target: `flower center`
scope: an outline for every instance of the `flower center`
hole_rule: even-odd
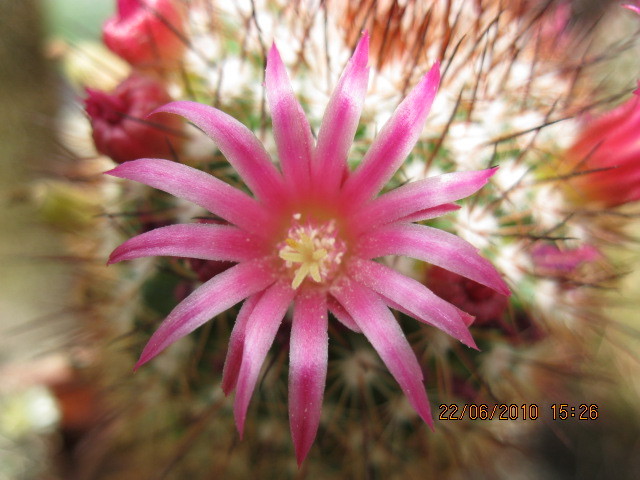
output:
[[[285,261],[285,268],[293,275],[292,288],[297,289],[307,277],[320,284],[332,279],[337,271],[346,251],[346,245],[337,235],[336,221],[332,220],[321,224],[310,221],[303,224],[300,220],[302,215],[298,213],[293,215],[292,225],[287,233],[287,238],[282,242],[278,244],[278,256]]]

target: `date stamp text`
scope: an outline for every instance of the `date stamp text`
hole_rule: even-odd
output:
[[[439,404],[439,420],[502,420],[506,421],[513,420],[537,420],[540,416],[542,407],[535,403],[511,404],[451,404]],[[598,405],[584,403],[579,405],[561,404],[551,404],[547,406],[549,410],[551,420],[567,420],[571,419],[584,420],[597,420],[599,415]]]

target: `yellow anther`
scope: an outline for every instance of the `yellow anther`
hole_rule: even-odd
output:
[[[309,273],[309,264],[304,263],[296,270],[294,278],[292,282],[292,288],[297,289]]]
[[[278,244],[278,255],[285,263],[284,268],[292,277],[292,288],[297,289],[308,277],[316,283],[321,284],[331,280],[335,274],[344,254],[345,248],[344,242],[336,239],[336,229],[333,221],[326,224],[316,225],[311,222],[300,224],[301,215],[296,213],[293,217],[293,224],[289,230],[286,239]]]
[[[321,260],[327,256],[328,254],[327,250],[323,248],[313,251],[312,258],[317,261],[317,260]]]
[[[299,232],[298,240],[291,238],[285,239],[286,246],[280,250],[279,257],[291,264],[296,263],[300,264],[295,273],[292,283],[292,288],[298,288],[308,275],[316,282],[322,282],[320,263],[328,254],[326,248],[320,248],[314,243],[314,239],[310,237],[304,232]]]

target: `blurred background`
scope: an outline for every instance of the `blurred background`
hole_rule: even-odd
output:
[[[102,23],[114,10],[114,2],[107,0],[1,0],[0,5],[0,103],[3,116],[0,129],[0,480],[36,479],[103,478],[89,467],[76,468],[76,459],[83,454],[80,446],[105,410],[92,385],[77,377],[76,370],[95,361],[95,330],[85,328],[92,320],[85,289],[80,297],[77,290],[78,275],[86,275],[87,263],[100,272],[109,252],[90,242],[70,253],[68,237],[84,237],[86,226],[102,213],[100,208],[86,208],[93,201],[80,190],[60,190],[55,180],[68,176],[70,156],[59,136],[61,112],[78,108],[79,89],[69,81],[69,65],[61,61],[71,49],[91,58],[90,42],[99,42]],[[640,317],[640,244],[635,251],[620,254],[627,267],[619,288],[611,292],[607,312],[617,323],[601,350],[595,347],[589,360],[601,366],[616,365],[615,374],[593,389],[586,380],[582,400],[589,404],[603,398],[610,403],[600,405],[600,420],[588,424],[575,421],[553,424],[536,438],[534,448],[544,461],[537,478],[637,478],[640,473],[640,441],[637,416],[637,387],[619,381],[619,373],[633,384],[639,375],[638,335]],[[580,1],[573,6],[577,18],[596,18],[602,15],[610,2]],[[602,76],[613,77],[630,61],[625,58],[619,67],[610,62]],[[640,238],[640,222],[635,218],[627,231],[633,242]],[[171,472],[170,464],[156,478],[185,478]],[[82,181],[96,174],[101,164],[95,164]],[[485,478],[467,471],[456,478]],[[76,210],[77,218],[70,216],[75,204],[83,206]],[[378,478],[375,473],[364,471],[365,478]],[[110,274],[105,273],[94,282],[106,281]],[[240,478],[229,473],[225,478]],[[93,445],[101,439],[92,437]],[[109,343],[102,338],[97,344]],[[527,472],[537,471],[530,465]]]

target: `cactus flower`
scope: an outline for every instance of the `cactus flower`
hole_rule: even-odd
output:
[[[142,366],[174,342],[225,310],[244,300],[232,332],[221,384],[225,394],[235,389],[234,416],[241,436],[247,411],[263,362],[289,307],[293,305],[290,343],[289,412],[291,432],[299,465],[305,459],[318,429],[328,361],[328,312],[350,329],[365,334],[423,421],[433,425],[420,364],[389,308],[393,308],[440,329],[475,349],[468,327],[473,318],[437,296],[421,283],[373,260],[386,255],[405,255],[446,268],[508,296],[509,290],[497,271],[472,245],[450,233],[416,223],[456,209],[452,203],[479,190],[496,169],[445,174],[411,183],[380,195],[381,188],[392,177],[418,140],[439,84],[439,68],[436,64],[405,98],[382,129],[357,168],[350,172],[346,159],[357,128],[368,83],[368,36],[365,32],[330,98],[316,141],[301,107],[295,97],[286,71],[275,44],[268,53],[265,84],[280,168],[275,166],[261,143],[244,125],[217,109],[190,101],[173,102],[155,111],[182,115],[209,135],[245,182],[252,196],[206,173],[178,163],[159,159],[142,159],[122,164],[108,174],[137,181],[193,202],[225,220],[229,225],[182,224],[167,226],[130,238],[112,253],[109,263],[147,256],[164,255],[237,262],[234,266],[205,282],[171,312],[148,341],[135,368]]]
[[[151,67],[168,65],[177,61],[182,57],[186,46],[184,35],[184,20],[182,12],[174,0],[118,0],[116,14],[107,20],[103,27],[103,40],[107,47],[132,65],[139,67]]]
[[[573,172],[586,172],[570,180],[573,195],[577,202],[594,202],[609,208],[639,200],[640,196],[640,98],[636,95],[617,108],[599,117],[587,119],[576,141],[567,153],[565,168],[571,168]]]
[[[110,157],[118,163],[149,156],[169,157],[182,141],[180,133],[181,123],[179,119],[170,117],[148,120],[147,116],[156,108],[172,100],[164,86],[151,78],[137,74],[133,74],[122,82],[113,92],[109,93],[94,89],[86,88],[85,108],[91,122],[93,138],[97,151]]]

